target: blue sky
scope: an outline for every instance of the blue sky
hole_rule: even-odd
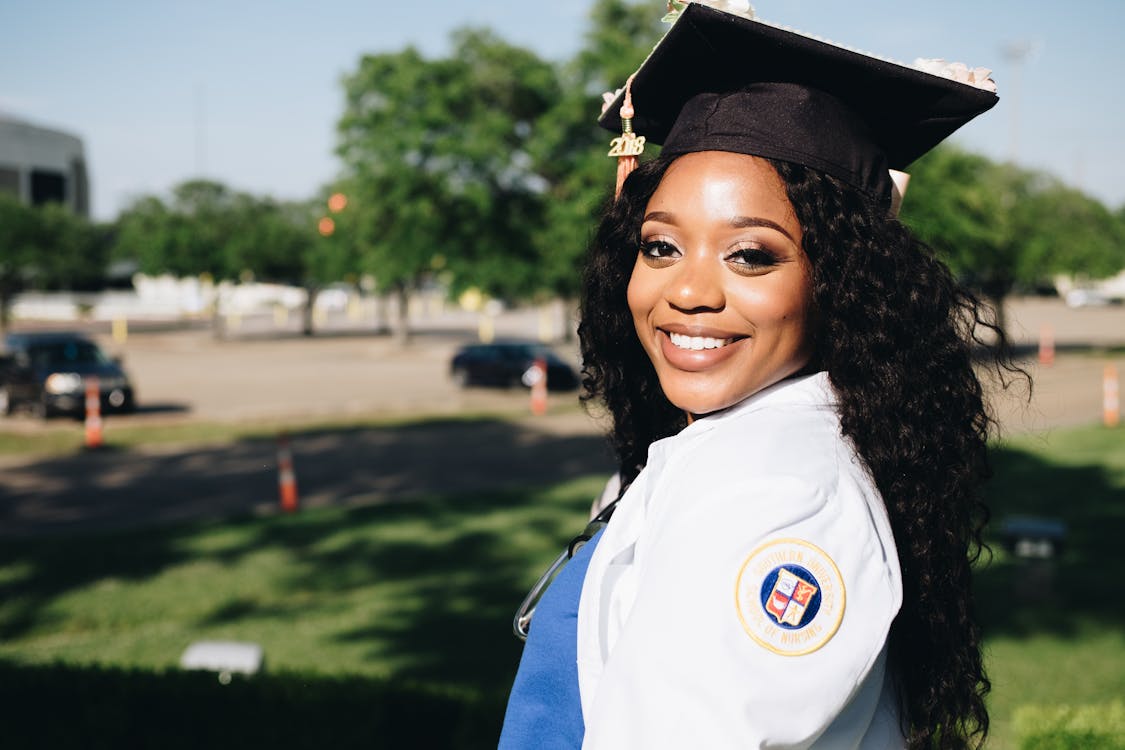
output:
[[[175,183],[202,174],[238,189],[285,198],[305,198],[337,174],[333,130],[343,104],[339,80],[367,52],[395,51],[411,44],[434,56],[446,51],[449,31],[463,25],[489,26],[507,40],[559,61],[580,48],[591,0],[414,0],[410,1],[184,0],[0,0],[0,113],[75,133],[86,141],[95,217],[109,220],[134,196],[167,191]],[[907,62],[917,57],[940,57],[993,68],[1002,100],[994,110],[954,137],[964,148],[1050,172],[1116,208],[1125,203],[1125,102],[1121,80],[1125,75],[1125,3],[1120,0],[998,0],[922,2],[911,0],[759,0],[753,4],[761,18]],[[1014,45],[1028,50],[1018,66],[1003,52]],[[650,0],[654,15],[662,13],[664,0]]]

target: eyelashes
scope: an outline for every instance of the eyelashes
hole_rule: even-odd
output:
[[[670,260],[680,255],[679,251],[675,246],[668,242],[663,240],[650,240],[642,242],[639,250],[640,254],[646,258],[654,260]]]
[[[771,267],[775,265],[779,262],[777,257],[772,252],[760,247],[752,247],[737,250],[726,258],[727,262],[734,262],[751,267]]]
[[[763,246],[755,245],[753,246],[736,248],[723,255],[722,261],[737,272],[744,273],[762,272],[777,265],[780,261],[776,254]],[[641,242],[639,253],[649,264],[662,266],[672,264],[682,256],[682,252],[671,242],[660,238]]]

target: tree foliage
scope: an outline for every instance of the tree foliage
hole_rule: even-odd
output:
[[[214,278],[235,280],[248,277],[297,284],[308,283],[315,238],[315,220],[308,204],[291,204],[231,191],[220,183],[204,180],[193,180],[176,185],[167,202],[156,196],[145,196],[134,202],[119,216],[114,254],[116,258],[134,260],[145,273],[185,276],[207,274]]]
[[[665,30],[651,3],[620,0],[596,0],[591,10],[583,47],[574,59],[562,66],[563,91],[550,110],[539,120],[533,153],[538,170],[547,182],[546,230],[535,235],[547,288],[565,298],[577,296],[579,285],[578,268],[595,224],[599,209],[611,194],[616,170],[615,162],[606,156],[612,135],[595,124],[603,104],[602,93],[621,87]]]
[[[1067,273],[1097,278],[1110,275],[1125,267],[1125,225],[1098,201],[1042,173],[1003,164],[945,145],[932,151],[910,167],[911,179],[901,218],[942,255],[956,273],[991,299],[1002,313],[1002,300],[1017,286],[1032,287],[1048,283],[1054,274]]]
[[[143,273],[183,276],[206,275],[216,280],[244,281],[252,279],[305,286],[308,292],[305,319],[305,333],[313,333],[311,310],[318,288],[340,278],[343,274],[338,256],[347,250],[338,243],[321,242],[316,232],[317,212],[312,202],[283,202],[229,190],[225,185],[210,180],[191,180],[175,186],[167,202],[156,196],[146,196],[137,200],[119,216],[114,257],[135,262]],[[222,321],[215,316],[216,331],[222,334]]]
[[[94,224],[73,214],[60,204],[50,203],[36,207],[26,206],[7,193],[0,193],[0,327],[6,326],[10,304],[15,294],[25,290],[96,289],[103,284],[112,236],[110,227]]]
[[[554,69],[527,50],[511,46],[485,31],[461,30],[453,36],[453,53],[447,58],[427,59],[414,49],[362,57],[356,70],[344,79],[346,107],[339,124],[339,154],[344,164],[350,204],[345,227],[357,246],[361,270],[372,275],[382,290],[411,290],[436,271],[442,270],[455,288],[476,285],[497,296],[523,297],[535,284],[535,265],[527,262],[532,251],[532,237],[543,225],[542,179],[534,173],[528,150],[535,122],[557,97],[558,87]]]

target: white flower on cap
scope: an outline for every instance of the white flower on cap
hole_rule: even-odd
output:
[[[754,17],[754,10],[748,0],[693,0],[725,12],[753,19]]]
[[[724,12],[753,20],[755,16],[754,9],[748,0],[671,0],[668,4],[670,12],[661,19],[667,23],[673,23],[686,6],[688,1],[707,6]]]
[[[913,63],[913,67],[924,72],[942,77],[995,93],[997,89],[996,83],[991,79],[991,70],[984,67],[970,68],[963,63],[957,62],[950,63],[942,59],[917,58]]]
[[[624,91],[624,87],[620,87],[613,92],[604,92],[602,95],[603,103],[600,111],[604,114],[620,94]]]

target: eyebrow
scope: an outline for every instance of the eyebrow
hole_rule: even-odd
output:
[[[730,225],[735,228],[756,227],[762,227],[772,229],[782,234],[792,242],[797,243],[792,235],[782,226],[771,220],[759,217],[737,216],[730,220]],[[657,221],[665,223],[676,224],[673,213],[662,211],[655,211],[647,214],[643,217],[643,221]]]

